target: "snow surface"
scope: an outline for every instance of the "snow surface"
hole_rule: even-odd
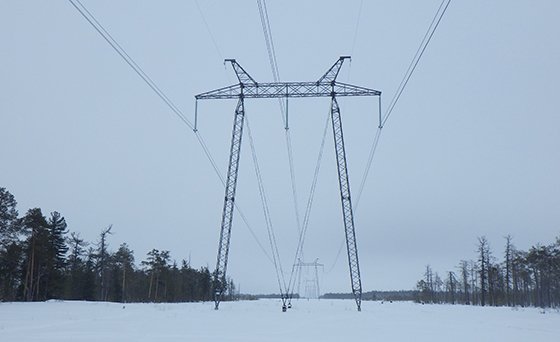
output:
[[[294,302],[294,307],[286,313],[281,312],[279,300],[259,300],[228,303],[222,303],[218,311],[213,310],[213,303],[149,304],[125,304],[94,302],[53,301],[37,303],[0,303],[0,342],[23,341],[57,341],[133,341],[137,342],[188,341],[344,341],[350,338],[367,341],[560,341],[560,313],[556,310],[522,309],[441,305],[423,305],[407,302],[364,302],[362,312],[357,312],[353,300],[300,300]]]

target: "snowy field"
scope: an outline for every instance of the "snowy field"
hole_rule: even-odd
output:
[[[95,302],[66,302],[54,301],[39,303],[0,303],[0,342],[63,341],[133,341],[137,342],[194,341],[347,341],[350,337],[365,341],[560,341],[560,312],[554,310],[522,309],[437,305],[421,305],[407,302],[397,303],[363,302],[363,312],[357,312],[353,301],[341,300],[300,300],[294,302],[294,308],[282,314],[278,300],[261,300],[245,302],[222,303],[219,311],[214,311],[212,303],[156,304],[128,304],[123,308],[123,304]]]

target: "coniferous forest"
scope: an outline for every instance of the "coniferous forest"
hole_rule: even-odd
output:
[[[39,301],[54,299],[129,302],[176,302],[212,300],[212,275],[207,267],[193,268],[185,259],[178,263],[172,259],[169,251],[153,249],[139,262],[135,259],[133,250],[124,242],[115,250],[111,246],[112,225],[100,230],[97,241],[89,242],[81,238],[79,233],[70,230],[63,216],[56,211],[46,215],[38,208],[29,209],[24,215],[19,215],[15,198],[8,190],[0,187],[0,301]],[[560,238],[548,245],[536,245],[525,251],[515,248],[511,235],[504,238],[502,260],[498,259],[484,236],[477,239],[475,258],[460,261],[455,269],[440,274],[427,265],[422,278],[417,283],[413,294],[416,301],[424,303],[441,303],[502,306],[560,307]],[[232,300],[235,292],[233,281],[228,279],[224,300]]]
[[[546,308],[560,306],[560,238],[550,245],[536,245],[525,251],[516,248],[512,241],[512,237],[508,235],[504,238],[503,257],[501,261],[495,256],[486,237],[482,236],[477,239],[476,258],[468,260],[461,260],[455,271],[449,271],[441,275],[436,272],[428,265],[425,270],[423,278],[416,283],[416,301],[424,303],[442,303],[499,306],[530,306]]]
[[[133,251],[126,243],[122,243],[115,251],[111,248],[110,239],[112,232],[111,226],[101,230],[97,241],[89,242],[83,240],[77,232],[70,231],[64,217],[56,211],[46,215],[38,208],[29,209],[23,216],[19,215],[15,198],[8,190],[0,187],[0,301],[39,301],[54,299],[129,302],[168,302],[207,301],[212,299],[212,276],[207,267],[196,269],[183,259],[179,264],[172,259],[169,251],[154,249],[147,253],[143,261],[137,262]],[[234,291],[233,281],[229,280],[227,286],[225,300],[231,299]]]

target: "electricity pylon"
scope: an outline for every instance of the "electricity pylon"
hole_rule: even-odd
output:
[[[244,107],[244,100],[250,98],[283,98],[287,98],[331,97],[331,113],[341,200],[352,291],[356,302],[358,311],[361,311],[361,302],[362,290],[351,197],[340,110],[336,97],[344,96],[380,96],[381,92],[376,90],[343,83],[336,80],[343,63],[350,56],[342,56],[334,64],[321,78],[313,82],[286,82],[258,83],[233,59],[225,59],[230,62],[240,83],[196,95],[196,100],[215,99],[237,99],[238,103],[235,111],[227,176],[225,187],[225,194],[216,267],[213,277],[215,309],[218,309],[226,284],[226,275],[238,171],[245,112]],[[195,109],[195,129],[196,131],[197,114]],[[286,123],[288,113],[286,105]]]
[[[300,292],[301,286],[301,280],[302,272],[303,268],[314,268],[313,279],[305,279],[306,285],[306,293],[313,293],[313,296],[319,299],[320,295],[319,279],[318,270],[319,267],[324,268],[324,265],[318,262],[318,258],[313,262],[304,262],[300,259],[298,259],[298,262],[293,266],[297,268],[298,288],[298,294],[302,297]],[[308,291],[308,286],[309,282],[312,286],[314,292]]]

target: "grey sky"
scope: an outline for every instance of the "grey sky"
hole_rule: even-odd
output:
[[[428,263],[441,273],[454,268],[460,259],[474,257],[476,237],[485,234],[500,259],[504,236],[511,233],[518,248],[550,242],[560,234],[560,118],[556,104],[560,64],[560,4],[556,1],[453,1],[384,131],[368,182],[355,217],[364,289],[411,289]],[[214,268],[224,191],[192,134],[91,27],[67,1],[4,1],[0,2],[0,118],[2,162],[0,184],[16,195],[20,214],[37,205],[47,213],[56,209],[66,217],[70,229],[93,242],[102,228],[113,223],[112,248],[126,241],[134,250],[139,262],[150,248],[169,249],[176,260],[191,257],[193,265]],[[235,57],[257,81],[272,81],[256,1],[198,1],[217,44],[216,48],[193,1],[82,1],[85,5],[185,113],[192,114],[195,94],[235,83],[235,76],[221,59]],[[383,91],[385,105],[393,95],[440,1],[364,1],[355,44],[352,48],[360,1],[267,1],[281,77],[283,81],[316,80],[341,55],[352,54],[353,61],[341,71],[341,80]],[[297,242],[297,237],[282,124],[276,100],[246,102],[285,270],[289,268]],[[334,265],[343,232],[331,130],[329,132],[305,249],[306,258],[325,263],[321,291],[350,291],[345,251]],[[327,99],[290,101],[291,134],[293,138],[299,203],[303,214],[329,104]],[[246,292],[277,292],[274,270],[241,221],[235,216],[228,272]],[[371,99],[342,99],[341,103],[352,188],[356,194],[376,125],[376,102]],[[235,101],[199,102],[200,129],[224,175]],[[237,198],[263,245],[267,240],[248,143],[243,146]]]

